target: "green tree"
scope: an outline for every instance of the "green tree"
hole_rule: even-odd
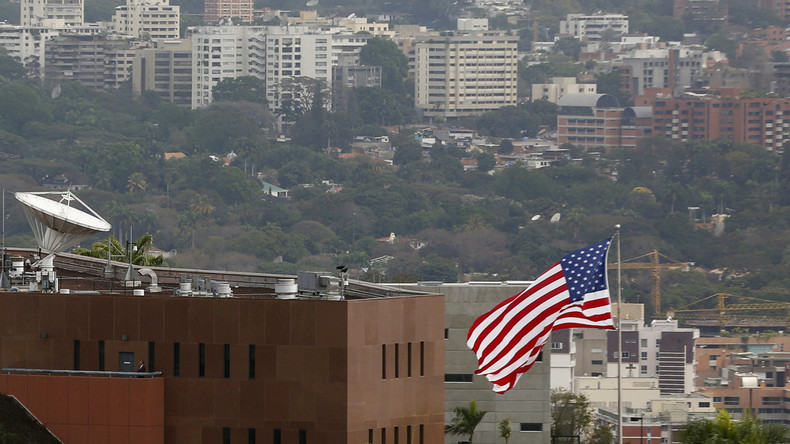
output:
[[[578,60],[578,56],[581,51],[583,45],[581,41],[573,37],[564,37],[559,39],[555,43],[555,48],[562,53],[574,60]]]
[[[503,418],[498,424],[498,432],[499,436],[505,440],[505,444],[508,444],[509,440],[512,435],[512,431],[511,422],[510,418]]]
[[[408,74],[408,59],[398,47],[396,43],[390,40],[375,37],[368,40],[367,44],[360,50],[360,61],[363,65],[370,66],[381,66],[382,74],[382,87],[396,93],[406,93],[405,88],[404,79]]]
[[[259,103],[266,103],[266,88],[264,80],[253,76],[240,76],[242,77],[227,78],[220,81],[213,87],[212,92],[213,101],[230,101],[234,102],[241,101],[249,101]]]
[[[494,155],[486,152],[481,152],[474,155],[478,163],[478,171],[485,172],[491,171],[496,165],[496,159]]]
[[[498,148],[497,152],[500,154],[504,154],[506,155],[513,154],[514,150],[513,142],[509,139],[502,139]]]
[[[711,443],[722,444],[770,444],[790,441],[790,430],[785,426],[773,428],[773,424],[764,424],[747,409],[739,421],[733,419],[726,410],[720,409],[715,418],[705,418],[691,421],[681,429],[679,442],[686,444],[707,444]]]
[[[551,417],[552,421],[551,432],[552,437],[564,436],[569,437],[571,436],[578,437],[584,442],[591,431],[590,429],[593,423],[592,409],[585,395],[577,395],[571,392],[560,389],[553,389],[550,396],[551,408]]]
[[[0,86],[0,125],[4,123],[9,130],[17,133],[22,130],[23,126],[32,122],[39,122],[45,124],[53,120],[52,114],[48,104],[43,100],[41,94],[32,88],[20,82],[12,82]]]
[[[164,259],[161,255],[155,255],[150,253],[151,248],[153,248],[153,237],[149,232],[139,238],[131,246],[123,246],[120,241],[111,235],[104,241],[94,243],[89,249],[85,248],[77,248],[72,253],[101,259],[108,259],[128,263],[141,266],[158,266],[162,264]]]
[[[451,419],[451,423],[445,426],[445,434],[454,436],[459,435],[468,435],[470,444],[473,444],[474,432],[476,428],[482,421],[487,412],[483,410],[479,410],[475,400],[471,400],[468,407],[460,406],[453,407],[453,412],[455,416]]]

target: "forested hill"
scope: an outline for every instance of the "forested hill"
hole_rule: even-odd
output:
[[[622,258],[639,256],[655,249],[679,261],[695,262],[694,272],[667,271],[662,274],[663,301],[667,308],[720,291],[743,293],[767,287],[790,287],[790,198],[786,160],[759,148],[715,141],[683,145],[651,139],[634,151],[582,155],[581,160],[534,171],[514,165],[494,174],[463,170],[462,157],[491,158],[502,146],[470,154],[455,146],[436,146],[423,152],[405,126],[391,141],[396,152],[394,167],[362,155],[350,158],[325,155],[326,138],[310,138],[331,131],[333,144],[348,153],[348,134],[382,135],[384,130],[352,111],[335,115],[319,109],[305,113],[294,125],[293,141],[281,144],[270,139],[266,129],[273,118],[264,103],[224,102],[198,112],[160,101],[154,93],[135,100],[129,91],[94,93],[74,84],[63,84],[60,96],[52,100],[50,91],[23,77],[22,69],[0,56],[0,184],[6,192],[39,190],[45,182],[56,186],[64,181],[91,187],[76,193],[113,224],[113,234],[121,239],[152,233],[155,247],[179,253],[167,261],[169,265],[293,273],[298,270],[333,270],[338,263],[348,265],[360,279],[405,281],[475,279],[530,280],[569,251],[613,235],[615,224],[622,224]],[[36,246],[20,207],[6,194],[6,245]],[[626,272],[625,300],[646,301],[652,284],[650,270]],[[261,180],[289,189],[291,199],[279,199],[263,194]],[[720,235],[708,225],[712,213],[728,214]],[[183,153],[185,157],[166,160],[165,153]],[[221,159],[232,152],[237,156],[228,164]],[[557,223],[548,221],[555,212],[562,215]],[[381,241],[395,233],[395,243]],[[700,207],[691,215],[687,207]]]

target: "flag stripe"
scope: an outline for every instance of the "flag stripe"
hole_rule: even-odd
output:
[[[501,302],[488,312],[475,320],[467,335],[467,344],[475,353],[478,360],[478,369],[476,373],[485,376],[492,384],[495,392],[504,393],[515,385],[521,375],[533,366],[553,330],[567,328],[613,328],[606,270],[608,250],[611,239],[573,252],[547,270],[525,290]]]

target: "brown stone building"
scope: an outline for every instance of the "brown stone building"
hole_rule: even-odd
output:
[[[61,277],[60,294],[21,291],[0,293],[0,393],[12,393],[64,442],[127,442],[119,436],[138,437],[133,442],[201,443],[298,443],[302,444],[371,443],[435,443],[443,441],[444,405],[444,299],[442,295],[393,290],[352,282],[341,300],[301,294],[292,299],[279,299],[274,291],[278,276],[254,274],[154,268],[162,293],[119,290],[125,267],[116,265],[113,278],[107,279],[100,262],[61,254],[54,263]],[[178,296],[179,279],[198,274],[206,279],[226,281],[234,291],[231,297],[215,297],[209,292]],[[111,372],[135,371],[142,360],[148,370],[143,379]]]

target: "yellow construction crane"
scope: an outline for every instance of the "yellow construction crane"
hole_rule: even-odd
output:
[[[787,310],[787,314],[783,321],[790,327],[790,302],[783,302],[730,294],[726,293],[716,293],[677,309],[672,309],[667,312],[668,316],[681,318],[694,317],[697,319],[717,319],[722,328],[727,320],[727,314],[731,312],[760,311],[758,310]],[[710,308],[687,308],[714,298],[717,299],[716,307]],[[727,298],[736,298],[743,302],[737,303],[727,303]],[[756,316],[744,315],[739,313],[739,318],[749,318]],[[769,319],[776,320],[776,317],[758,316],[762,319]]]
[[[653,284],[651,294],[651,300],[655,316],[661,315],[660,299],[660,271],[663,269],[680,269],[683,271],[688,271],[692,263],[677,261],[655,250],[637,257],[621,261],[620,268],[624,270],[633,269],[653,269]],[[608,269],[617,269],[618,263],[610,263]],[[649,262],[638,262],[640,259],[648,258]]]

